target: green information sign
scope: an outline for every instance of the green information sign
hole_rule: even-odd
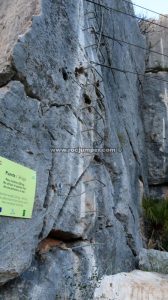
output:
[[[32,212],[34,203],[36,186],[36,172],[28,168],[16,163],[4,158],[0,156],[0,216],[6,216],[24,218],[32,218]]]

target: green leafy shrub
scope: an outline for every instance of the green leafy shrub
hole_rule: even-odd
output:
[[[144,198],[142,204],[143,208],[144,216],[145,234],[148,240],[148,247],[151,248],[151,247],[160,250],[168,251],[168,199],[162,199]]]

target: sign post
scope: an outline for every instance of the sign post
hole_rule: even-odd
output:
[[[34,203],[36,187],[36,172],[33,170],[14,162],[0,156],[0,216],[6,216],[22,218],[32,218],[32,212]]]

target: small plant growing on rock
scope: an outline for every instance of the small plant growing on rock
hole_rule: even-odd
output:
[[[143,198],[142,206],[143,206],[144,217],[145,233],[148,240],[148,248],[153,248],[159,250],[168,251],[168,198],[164,199]]]

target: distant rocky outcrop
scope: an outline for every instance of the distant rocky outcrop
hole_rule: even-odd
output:
[[[168,169],[168,129],[168,48],[167,44],[168,38],[168,21],[168,17],[161,16],[159,20],[155,21],[159,26],[153,24],[149,24],[148,32],[145,34],[147,43],[146,70],[146,74],[143,86],[143,96],[142,100],[143,104],[143,116],[146,140],[147,150],[148,155],[149,187],[152,197],[167,197]]]

